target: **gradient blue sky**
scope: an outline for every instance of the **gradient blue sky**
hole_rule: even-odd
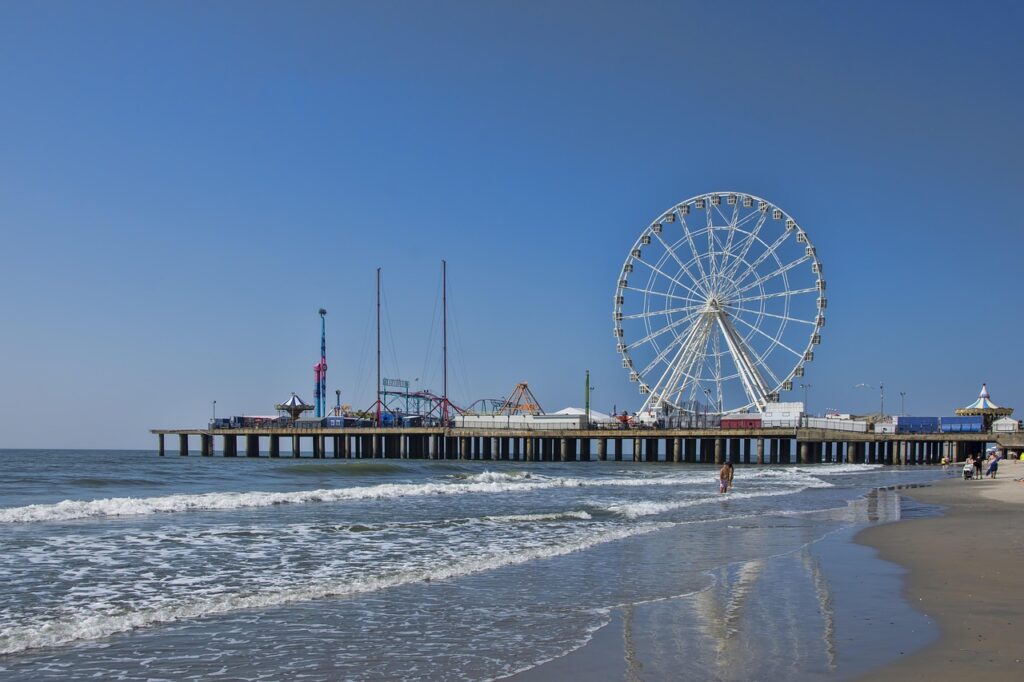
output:
[[[319,342],[318,307],[328,308],[329,390],[356,406],[373,401],[372,320],[375,267],[383,267],[387,303],[385,371],[440,390],[437,306],[440,260],[448,259],[452,309],[451,392],[457,403],[504,395],[525,379],[548,410],[582,403],[584,369],[591,369],[596,409],[638,408],[641,401],[615,353],[610,312],[617,273],[636,235],[662,210],[693,194],[732,188],[766,197],[799,219],[818,247],[829,282],[828,327],[808,373],[811,409],[877,410],[878,394],[854,384],[886,382],[888,409],[905,390],[909,414],[940,415],[972,400],[985,380],[996,402],[1024,407],[1020,358],[1024,153],[1022,7],[1015,3],[849,2],[811,3],[379,2],[5,2],[0,10],[0,447],[155,447],[147,428],[204,424],[216,398],[219,415],[264,413],[294,390],[310,402]]]

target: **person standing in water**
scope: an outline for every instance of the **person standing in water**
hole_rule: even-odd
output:
[[[989,465],[986,474],[989,477],[993,479],[996,478],[1000,456],[994,452],[991,457],[989,461]]]
[[[732,487],[733,477],[733,467],[731,463],[727,462],[722,467],[719,472],[720,482],[720,494],[724,494]]]

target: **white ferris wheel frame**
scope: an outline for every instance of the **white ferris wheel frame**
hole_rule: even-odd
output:
[[[804,376],[804,365],[814,359],[813,347],[820,343],[827,301],[821,261],[805,230],[784,210],[760,197],[743,192],[713,192],[693,196],[664,211],[641,232],[622,266],[614,298],[613,331],[624,366],[646,399],[641,411],[685,411],[703,397],[718,396],[711,412],[719,414],[755,409],[763,413],[769,403],[778,402],[781,391],[791,391],[793,378]],[[810,333],[802,351],[782,341],[788,324],[808,325]],[[747,403],[727,407],[723,402],[723,383],[738,380],[747,398]],[[807,263],[816,279],[813,287],[791,288],[788,273]],[[642,368],[636,367],[629,350],[652,345],[655,357]],[[642,318],[646,334],[638,339],[627,340],[622,322]],[[779,348],[796,357],[793,366],[772,367],[767,360]],[[783,262],[778,250],[791,240],[804,245],[801,256]],[[817,295],[813,317],[805,319],[805,311],[790,311],[807,294]],[[643,296],[642,312],[624,314],[625,296]],[[643,249],[657,240],[663,252],[658,260],[644,261]],[[759,354],[749,343],[757,335],[768,339],[769,346]],[[665,225],[677,223],[683,232],[674,239],[664,237]],[[767,299],[782,298],[783,311],[767,312]],[[779,321],[774,335],[761,329],[766,317]],[[723,375],[722,360],[727,354],[735,371]],[[652,330],[651,318],[670,318],[666,325]],[[714,362],[714,376],[703,376],[710,357]],[[781,282],[782,289],[766,290],[765,283]],[[685,244],[689,257],[680,257],[677,248]],[[754,323],[745,320],[739,313],[757,315]],[[772,236],[773,223],[781,222],[782,230]],[[670,333],[670,340],[661,347],[658,338]],[[704,225],[692,229],[687,218],[696,224],[701,217]],[[753,247],[759,246],[752,261],[746,260]],[[757,269],[767,263],[768,271],[762,275]],[[637,285],[643,278],[646,270],[646,286]]]

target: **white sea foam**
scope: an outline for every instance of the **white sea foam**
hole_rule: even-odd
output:
[[[330,581],[320,580],[248,593],[230,593],[129,610],[101,613],[85,609],[61,618],[26,624],[21,623],[0,629],[0,656],[35,648],[64,645],[75,641],[97,639],[148,626],[227,613],[245,609],[276,607],[292,603],[373,592],[410,583],[452,579],[471,574],[563,555],[588,549],[597,545],[651,532],[668,524],[648,523],[604,530],[568,540],[560,544],[543,547],[527,547],[513,553],[500,549],[422,569],[398,571],[389,575]]]
[[[591,520],[592,516],[588,512],[580,510],[574,511],[515,515],[489,516],[483,517],[484,520],[496,522],[527,522],[544,521],[567,520]]]
[[[228,510],[290,504],[388,499],[416,496],[522,492],[554,488],[675,485],[689,485],[706,481],[706,477],[668,476],[657,478],[612,478],[528,477],[500,475],[484,477],[485,472],[463,482],[445,483],[404,483],[284,492],[219,492],[199,494],[182,494],[142,498],[110,498],[94,500],[67,500],[53,504],[38,504],[0,509],[0,523],[16,523],[143,515],[174,512]]]
[[[726,503],[733,500],[780,496],[792,494],[805,490],[805,487],[755,492],[731,492],[726,495],[717,494],[664,502],[648,501],[632,502],[609,505],[606,510],[633,519],[645,516],[655,515],[679,509],[713,503]]]
[[[826,476],[848,474],[857,474],[872,473],[884,468],[884,465],[878,464],[824,464],[811,467],[794,467],[793,470],[808,474],[819,476]]]
[[[817,477],[814,470],[791,467],[785,468],[776,468],[754,469],[736,473],[735,479],[739,481],[754,481],[762,483],[770,483],[795,486],[801,486],[805,488],[825,488],[834,487],[834,485]]]
[[[630,476],[612,477],[554,477],[532,472],[517,472],[509,473],[503,472],[485,471],[480,473],[466,476],[462,479],[468,483],[498,483],[531,484],[543,488],[570,487],[623,487],[691,485],[705,483],[708,479],[708,472],[689,471],[651,476],[642,471]]]
[[[456,475],[455,477],[464,481],[471,482],[495,483],[510,482],[520,482],[530,479],[545,480],[549,478],[535,473],[527,472],[505,472],[486,471],[467,475],[465,474]]]
[[[213,511],[265,507],[277,505],[386,499],[417,496],[528,492],[542,489],[706,485],[709,478],[707,472],[690,472],[652,477],[555,477],[486,471],[469,476],[457,482],[432,483],[391,483],[363,486],[283,492],[217,492],[198,494],[181,494],[141,498],[128,497],[91,500],[66,500],[53,504],[37,504],[18,507],[0,508],[0,523],[17,523],[129,516],[191,511]],[[836,465],[813,469],[796,467],[759,469],[747,471],[737,471],[737,479],[758,479],[808,487],[829,487],[833,485],[816,477],[822,475],[865,473],[872,471],[880,465]]]

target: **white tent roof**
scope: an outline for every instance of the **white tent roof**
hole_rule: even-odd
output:
[[[308,406],[305,402],[294,393],[292,393],[291,397],[287,401],[281,404],[287,407],[291,407]]]
[[[999,406],[992,402],[986,384],[983,383],[981,391],[977,400],[965,409],[999,409]]]
[[[569,406],[552,414],[562,415],[579,416],[586,416],[586,409]],[[612,417],[604,413],[591,409],[590,412],[590,418],[592,422],[599,422],[610,423],[614,421]]]

